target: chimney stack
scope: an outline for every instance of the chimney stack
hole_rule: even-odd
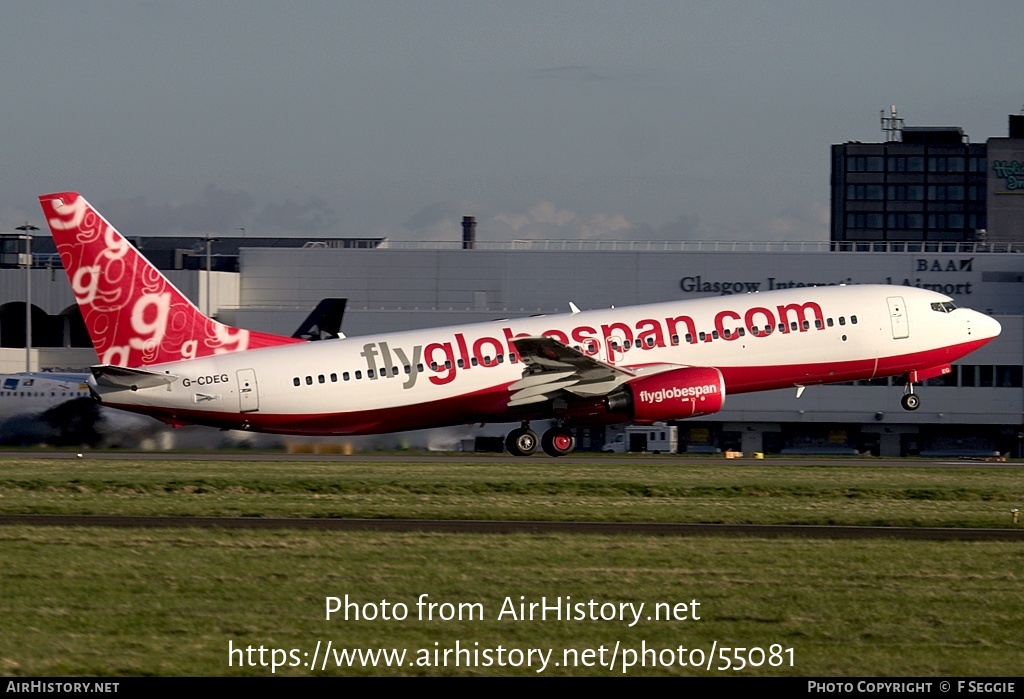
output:
[[[476,221],[474,216],[464,216],[462,221],[463,235],[463,249],[474,249],[475,245],[475,235]]]

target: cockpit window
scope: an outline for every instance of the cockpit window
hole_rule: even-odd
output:
[[[957,308],[955,304],[951,301],[947,301],[945,302],[935,302],[931,303],[931,309],[936,312],[949,313]]]

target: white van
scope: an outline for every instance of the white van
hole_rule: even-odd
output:
[[[602,451],[608,453],[620,453],[633,452],[658,454],[663,453],[676,453],[678,445],[678,429],[674,426],[669,426],[663,423],[657,423],[648,426],[632,425],[626,427],[624,432],[620,433],[602,447]]]

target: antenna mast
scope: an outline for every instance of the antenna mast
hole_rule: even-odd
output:
[[[892,104],[889,109],[889,116],[886,116],[886,110],[881,110],[881,128],[885,137],[885,142],[898,142],[902,141],[902,131],[904,127],[904,119],[898,116],[896,105]]]

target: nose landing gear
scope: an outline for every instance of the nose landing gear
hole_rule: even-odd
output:
[[[916,410],[920,407],[921,401],[919,397],[913,392],[913,384],[908,379],[908,381],[905,387],[905,392],[901,400],[901,405],[905,410],[910,411]]]

